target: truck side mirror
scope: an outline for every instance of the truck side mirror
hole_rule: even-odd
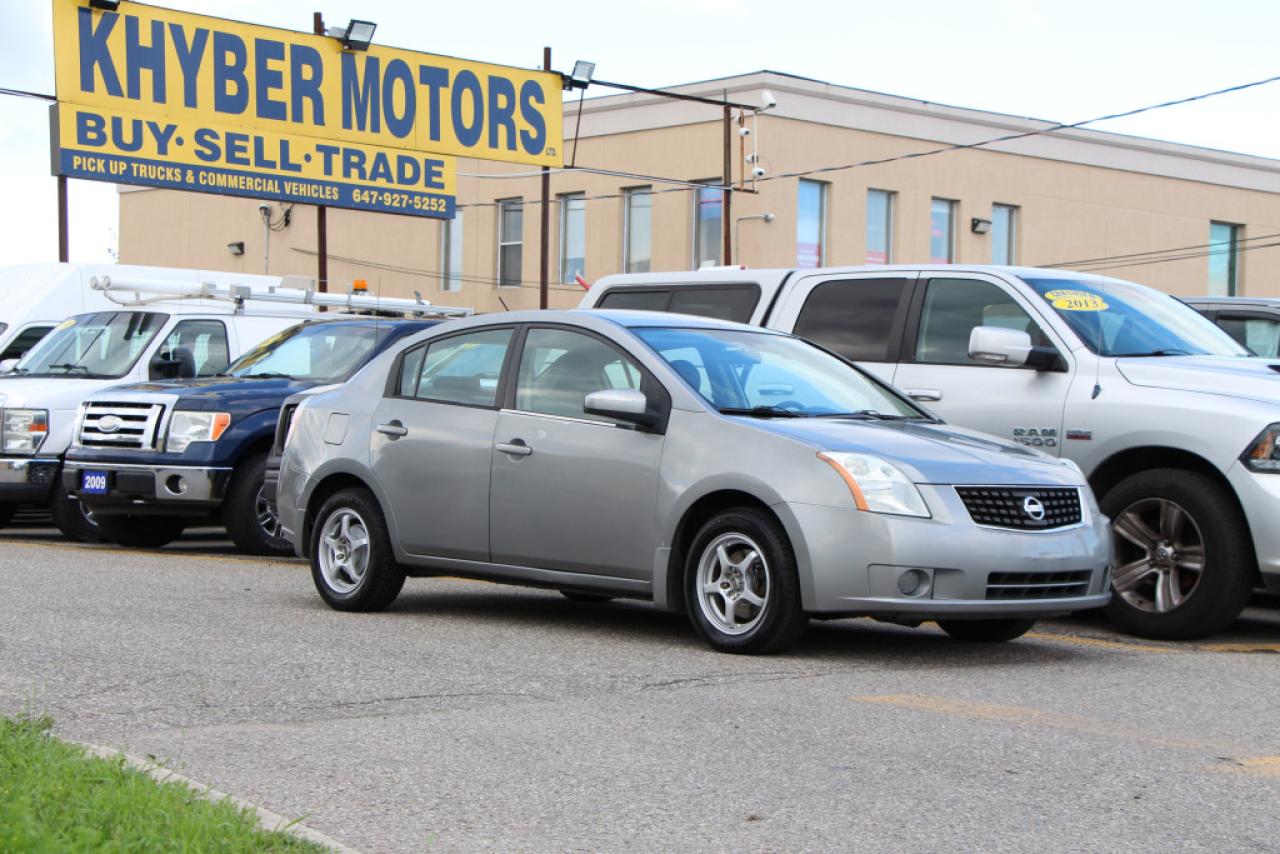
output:
[[[969,344],[969,357],[987,363],[1016,367],[1026,365],[1033,348],[1032,342],[1029,334],[1023,331],[991,326],[980,326],[972,329]]]
[[[20,360],[16,358],[11,358],[0,361],[0,374],[12,372],[19,362]]]
[[[196,377],[197,373],[194,354],[189,347],[173,347],[167,350],[160,350],[150,362],[149,374],[151,379],[191,379]]]

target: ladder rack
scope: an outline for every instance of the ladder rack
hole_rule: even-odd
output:
[[[230,301],[241,307],[247,301],[330,307],[351,312],[368,311],[420,316],[467,317],[475,313],[473,308],[438,306],[421,299],[386,298],[364,294],[346,294],[322,293],[310,288],[287,287],[291,281],[308,283],[312,280],[301,277],[284,277],[281,287],[273,286],[263,290],[246,285],[231,285],[223,287],[208,283],[165,282],[154,280],[104,276],[94,276],[90,281],[91,288],[106,293],[132,293],[136,295],[133,305],[166,299],[209,299]],[[144,301],[143,294],[151,298]]]

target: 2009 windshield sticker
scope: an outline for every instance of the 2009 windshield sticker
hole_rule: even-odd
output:
[[[1049,300],[1054,308],[1063,311],[1103,311],[1109,308],[1108,304],[1097,294],[1079,290],[1054,290],[1046,293],[1045,298]]]

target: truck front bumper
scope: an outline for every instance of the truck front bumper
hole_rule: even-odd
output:
[[[1270,590],[1280,592],[1280,525],[1276,524],[1280,516],[1280,474],[1263,473],[1259,474],[1252,473],[1237,460],[1227,471],[1227,478],[1239,499],[1249,525],[1262,582]]]
[[[143,515],[190,515],[217,509],[221,504],[233,469],[226,467],[157,466],[134,464],[116,464],[67,461],[64,466],[62,475],[64,487],[68,494],[77,498],[95,513]],[[84,471],[106,474],[106,493],[87,493],[81,488]]]
[[[57,458],[38,457],[0,457],[0,503],[23,503],[46,504],[61,462]]]

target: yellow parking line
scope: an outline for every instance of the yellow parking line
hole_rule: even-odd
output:
[[[1054,632],[1033,631],[1022,636],[1029,639],[1039,640],[1100,648],[1153,653],[1171,653],[1184,652],[1195,647],[1183,647],[1159,645],[1151,643],[1120,641]]]
[[[1240,642],[1238,643],[1213,643],[1200,645],[1198,649],[1210,652],[1235,653],[1280,653],[1280,643],[1252,642]]]
[[[241,556],[229,555],[209,555],[186,551],[158,551],[150,550],[140,551],[128,550],[133,555],[160,559],[178,557],[209,561],[242,563],[251,562],[296,567],[305,567],[306,563],[293,559],[266,557],[245,555]],[[11,538],[0,538],[0,542],[9,545],[37,548],[94,552],[119,552],[127,549],[106,544],[61,543],[30,541]]]
[[[1237,773],[1249,776],[1273,779],[1280,779],[1280,756],[1264,756],[1241,759],[1231,762],[1209,766],[1208,770],[1223,773]]]

